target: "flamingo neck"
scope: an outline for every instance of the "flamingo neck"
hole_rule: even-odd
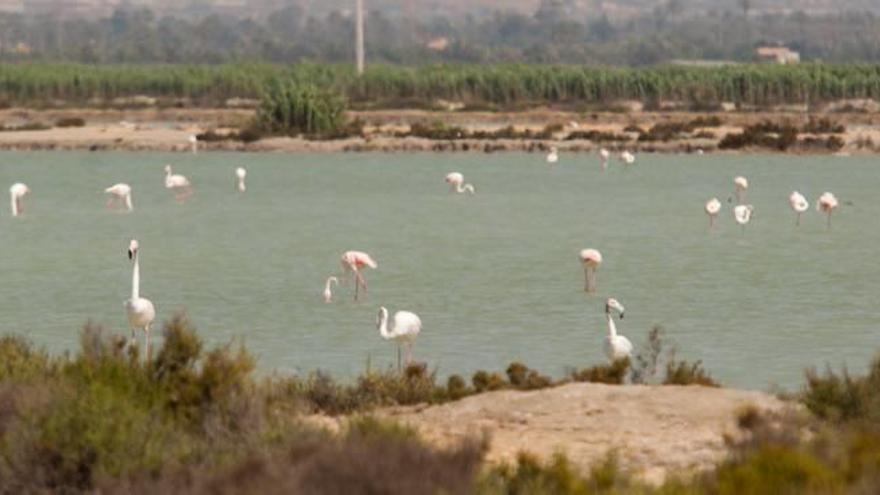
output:
[[[238,181],[238,188],[239,192],[244,192],[246,189],[245,182],[244,178],[239,178]]]
[[[18,200],[17,196],[13,194],[12,196],[11,194],[11,208],[12,216],[18,216],[19,212],[19,207]]]
[[[330,277],[326,280],[325,285],[325,291],[328,292],[331,290],[331,284],[336,283],[338,284],[338,280],[334,277]]]
[[[614,323],[612,314],[609,312],[606,313],[607,318],[608,330],[608,336],[613,338],[617,336],[617,332],[615,323]]]
[[[134,261],[132,277],[132,284],[131,299],[134,300],[139,299],[139,260],[138,255],[136,252],[134,255]]]
[[[130,193],[125,195],[124,199],[125,203],[126,206],[129,211],[133,210],[133,207],[131,195]]]
[[[383,311],[381,314],[379,324],[379,330],[380,334],[384,339],[388,340],[394,338],[393,332],[389,331],[387,323],[388,315],[387,311]]]

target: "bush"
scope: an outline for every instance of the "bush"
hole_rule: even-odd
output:
[[[760,147],[784,151],[797,143],[798,129],[790,124],[777,124],[767,121],[765,122],[745,127],[742,133],[734,133],[728,134],[720,141],[718,145],[720,149],[738,149],[746,147]]]
[[[86,123],[84,119],[79,117],[66,117],[60,119],[55,122],[55,127],[65,128],[66,127],[85,127]]]
[[[598,365],[580,370],[574,370],[569,372],[569,378],[574,381],[620,385],[624,383],[627,375],[627,372],[630,368],[630,359],[620,359],[608,365]]]
[[[663,381],[663,385],[697,385],[711,387],[720,387],[721,385],[713,379],[703,367],[701,361],[690,363],[686,361],[677,361],[671,358],[666,365],[666,374]]]
[[[872,361],[868,375],[860,377],[854,377],[845,369],[839,374],[828,368],[821,377],[815,370],[808,370],[806,374],[806,384],[801,400],[808,409],[819,418],[836,422],[866,421],[873,422],[880,420],[880,355]]]
[[[319,135],[337,132],[343,124],[346,104],[342,95],[310,83],[300,83],[290,80],[278,80],[272,82],[264,92],[256,116],[256,122],[259,127],[269,133],[287,135],[296,135],[300,134]]]

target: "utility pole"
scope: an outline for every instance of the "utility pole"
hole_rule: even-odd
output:
[[[363,5],[363,0],[356,0],[356,22],[355,45],[357,71],[358,75],[362,75],[364,71],[364,28]]]

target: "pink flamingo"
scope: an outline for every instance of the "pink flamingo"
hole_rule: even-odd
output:
[[[743,204],[745,197],[745,193],[749,186],[748,180],[742,176],[738,176],[734,178],[735,194],[738,204]]]
[[[473,185],[469,183],[465,183],[463,175],[457,172],[453,172],[446,175],[445,181],[451,186],[450,192],[462,194],[466,192],[470,194],[474,194],[475,190]]]
[[[361,270],[365,267],[376,269],[378,265],[376,261],[371,258],[371,256],[366,253],[358,251],[347,251],[341,257],[341,262],[346,278],[350,272],[355,276],[355,293],[354,300],[358,301],[359,287],[362,286],[365,293],[367,292],[367,285]]]
[[[819,198],[817,202],[817,210],[821,211],[827,214],[827,226],[830,230],[831,222],[831,216],[834,210],[838,208],[839,204],[837,198],[830,192],[824,192]]]
[[[710,219],[710,229],[714,227],[715,220],[719,213],[721,209],[721,202],[717,198],[713,197],[705,203],[705,210]]]
[[[580,252],[580,258],[584,268],[585,278],[585,292],[590,293],[594,293],[596,289],[595,271],[602,262],[602,255],[597,249],[585,249]]]
[[[114,185],[106,188],[104,192],[110,195],[106,207],[111,210],[114,206],[129,211],[133,211],[132,196],[132,190],[131,186],[125,183],[118,183]]]
[[[789,200],[791,208],[795,211],[796,215],[796,226],[800,226],[801,215],[809,209],[809,203],[805,197],[797,191],[795,191],[790,194]]]

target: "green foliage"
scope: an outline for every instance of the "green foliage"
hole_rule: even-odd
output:
[[[839,374],[828,368],[823,375],[819,375],[815,370],[808,370],[806,374],[806,386],[802,394],[802,402],[815,415],[822,419],[841,422],[860,421],[876,422],[880,421],[880,355],[872,361],[868,374],[864,376],[852,377],[846,369]]]
[[[568,374],[573,381],[580,382],[601,383],[615,385],[620,385],[625,382],[631,363],[629,359],[620,359],[608,365],[597,365],[580,370],[573,370]]]
[[[698,360],[692,363],[685,361],[678,361],[673,358],[666,363],[666,373],[662,383],[665,385],[696,385],[712,387],[720,387],[720,384],[714,380],[702,366],[702,362]]]
[[[55,122],[55,127],[83,127],[86,123],[84,119],[79,117],[67,117],[59,119]]]
[[[276,79],[270,83],[263,94],[256,118],[256,125],[269,133],[289,135],[305,134],[310,135],[319,135],[337,132],[344,123],[345,101],[340,94],[330,89],[322,88],[311,82],[305,83],[289,80]]]

